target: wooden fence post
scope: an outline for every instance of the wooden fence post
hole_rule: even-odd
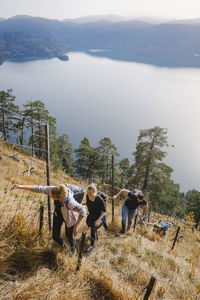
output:
[[[151,206],[149,207],[148,216],[148,223],[150,223],[150,219],[151,211]]]
[[[114,202],[113,198],[114,194],[114,155],[112,155],[112,225],[114,222]]]
[[[82,232],[82,236],[81,241],[79,252],[78,261],[76,270],[79,271],[81,266],[82,259],[82,255],[85,242],[86,237],[86,233],[84,232]]]
[[[47,123],[45,127],[46,144],[46,172],[47,186],[50,186],[50,151],[49,134],[49,123]],[[49,230],[51,230],[51,200],[49,195],[47,196],[48,200],[48,220]]]
[[[171,250],[173,250],[175,246],[178,236],[180,230],[180,226],[178,226],[178,227],[175,238],[174,239],[174,240]]]
[[[155,290],[156,284],[156,278],[155,278],[152,276],[149,283],[147,287],[147,290],[143,299],[144,300],[148,300],[151,295],[151,293]]]
[[[40,204],[40,219],[39,230],[39,234],[41,234],[42,227],[43,227],[44,213],[44,204]]]
[[[133,231],[135,231],[137,219],[137,213],[135,216],[134,222]]]

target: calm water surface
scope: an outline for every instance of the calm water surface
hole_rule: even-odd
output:
[[[139,130],[159,126],[168,128],[168,141],[175,146],[167,149],[168,155],[165,162],[174,169],[173,176],[174,181],[180,184],[182,192],[194,188],[200,190],[200,108],[200,69],[189,69],[161,68],[143,64],[117,61],[104,58],[99,58],[80,53],[69,53],[69,61],[64,62],[57,59],[41,60],[20,63],[12,62],[5,62],[0,68],[0,90],[12,88],[18,105],[22,108],[22,104],[29,100],[40,100],[45,103],[52,116],[56,117],[59,135],[66,132],[73,147],[77,147],[84,136],[88,137],[92,146],[96,146],[101,138],[109,137],[116,146],[121,158],[128,157],[132,160],[131,152],[134,152]]]

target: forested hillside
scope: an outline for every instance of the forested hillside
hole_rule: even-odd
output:
[[[180,192],[179,184],[174,182],[172,178],[173,169],[164,163],[164,159],[167,154],[166,150],[168,145],[167,129],[157,126],[153,128],[140,130],[135,149],[133,153],[133,161],[127,158],[120,158],[117,148],[108,137],[102,137],[96,147],[92,146],[88,138],[84,136],[80,143],[79,147],[74,148],[70,142],[67,132],[59,136],[57,133],[56,123],[56,119],[50,115],[44,104],[41,100],[35,100],[27,101],[20,110],[12,90],[5,91],[0,91],[0,131],[3,139],[16,144],[16,146],[29,152],[31,155],[40,159],[46,159],[46,124],[49,124],[50,148],[50,155],[51,165],[54,170],[61,170],[72,176],[81,178],[101,184],[108,184],[118,188],[139,188],[145,193],[153,210],[173,216],[178,216],[183,217],[185,213],[194,212],[195,222],[199,222],[200,215],[199,213],[200,209],[199,192],[194,190],[190,190],[185,194]]]
[[[34,39],[41,38],[41,51],[42,55],[49,55],[48,51],[44,52],[47,46],[51,54],[56,56],[58,53],[66,51],[66,44],[70,46],[70,50],[83,51],[93,55],[98,55],[120,60],[143,62],[160,66],[179,67],[200,67],[199,51],[200,47],[200,23],[191,21],[157,24],[152,24],[147,22],[134,20],[128,21],[110,21],[100,19],[92,21],[84,22],[73,20],[60,21],[34,17],[24,16],[17,16],[0,21],[0,32],[3,33],[16,30],[28,35],[26,41],[22,39],[22,47],[26,45],[28,41],[33,42]],[[5,48],[0,48],[0,56],[4,61]],[[31,49],[36,52],[33,54],[38,56],[36,40],[35,43],[36,49]],[[98,49],[102,51],[92,52],[90,49]],[[13,47],[15,42],[18,49],[18,42],[13,40]],[[16,56],[15,50],[11,55]],[[57,51],[55,55],[53,50]],[[23,54],[27,56],[28,52]]]
[[[0,33],[0,51],[1,63],[5,59],[12,59],[21,60],[29,58],[29,59],[38,58],[48,58],[63,55],[61,54],[65,52],[70,48],[67,44],[63,42],[56,42],[55,40],[51,39],[44,38],[31,36],[22,32],[15,30],[17,31],[12,31]]]

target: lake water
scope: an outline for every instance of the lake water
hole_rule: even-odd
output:
[[[57,59],[41,60],[20,63],[14,62],[5,62],[0,67],[0,90],[13,89],[13,93],[16,97],[16,102],[22,109],[22,104],[29,100],[40,100],[45,103],[52,116],[56,117],[59,134],[67,133],[74,148],[78,147],[82,138],[87,136],[92,146],[97,146],[100,139],[107,136],[116,145],[121,158],[129,157],[132,163],[132,153],[135,149],[137,138],[140,130],[160,126],[168,129],[168,140],[170,144],[175,146],[167,149],[168,155],[164,162],[174,169],[173,178],[181,187],[181,191],[186,191],[193,188],[200,190],[199,180],[200,176],[200,69],[168,68],[161,68],[149,65],[131,62],[125,62],[91,56],[81,53],[69,53],[69,61],[64,62]]]

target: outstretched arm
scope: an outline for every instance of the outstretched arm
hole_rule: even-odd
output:
[[[28,185],[20,185],[16,184],[14,185],[9,189],[11,190],[18,189],[22,189],[32,191],[34,191],[34,186]]]
[[[115,200],[122,194],[127,194],[127,196],[130,191],[126,189],[122,189],[121,191],[120,189],[120,192],[114,196],[113,197],[114,201]]]
[[[22,189],[38,193],[43,193],[48,195],[50,192],[55,186],[36,186],[26,185],[22,185],[14,184],[16,185],[12,186],[10,190],[17,189]]]

